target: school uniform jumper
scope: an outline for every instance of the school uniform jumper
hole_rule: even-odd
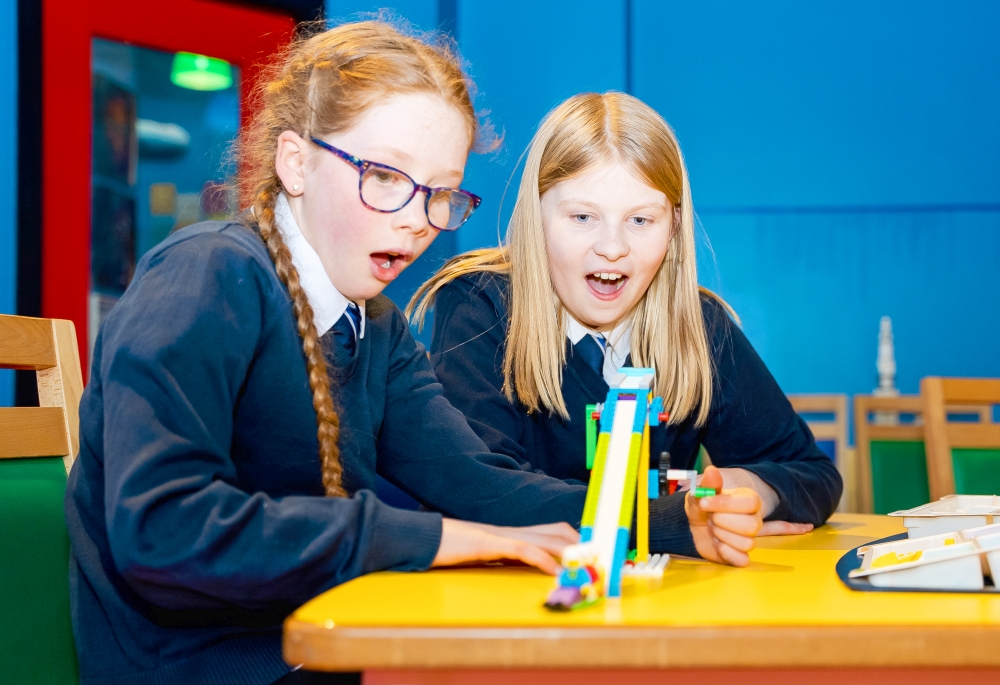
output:
[[[465,414],[470,424],[492,451],[509,455],[527,468],[576,484],[590,481],[586,466],[585,417],[586,405],[604,402],[609,388],[604,376],[589,365],[567,339],[567,365],[563,371],[562,391],[570,419],[542,411],[530,414],[519,401],[509,402],[502,392],[502,369],[508,325],[509,277],[482,272],[461,277],[441,288],[435,299],[431,360],[447,399]],[[807,426],[796,413],[741,330],[730,319],[718,301],[702,297],[702,309],[714,371],[713,395],[707,424],[697,428],[693,417],[651,429],[651,465],[657,466],[661,452],[669,452],[672,468],[692,469],[703,444],[716,467],[741,467],[757,475],[777,493],[780,502],[768,519],[821,524],[834,512],[842,492],[842,480],[834,464],[817,446]],[[683,513],[683,499],[671,496],[651,502],[651,549],[696,555],[688,529],[656,522],[668,518],[676,523]],[[631,366],[630,357],[622,365]]]
[[[503,525],[522,525],[561,521],[579,525],[586,489],[524,470],[510,456],[492,454],[443,396],[421,345],[414,341],[402,313],[382,295],[365,303],[365,330],[352,353],[334,343],[333,330],[322,336],[340,417],[339,447],[348,498],[324,498],[313,409],[302,346],[288,295],[258,234],[237,222],[208,222],[180,230],[142,258],[132,283],[103,324],[95,346],[91,376],[80,405],[81,451],[67,483],[66,514],[72,549],[70,578],[73,624],[84,685],[270,683],[290,670],[281,657],[280,621],[300,604],[336,585],[371,571],[427,569],[439,548],[442,515]],[[398,510],[383,504],[372,494],[376,472],[437,513]]]

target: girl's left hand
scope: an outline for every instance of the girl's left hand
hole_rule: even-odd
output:
[[[565,547],[579,542],[579,533],[571,526],[564,522],[521,527],[496,526],[488,524],[465,522],[466,524],[480,529],[491,534],[528,543],[544,550],[556,558],[560,558]]]
[[[770,536],[797,535],[811,532],[814,528],[813,524],[809,523],[796,523],[784,521],[769,521],[764,523],[757,537]]]

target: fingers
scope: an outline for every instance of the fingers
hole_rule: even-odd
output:
[[[550,553],[528,542],[492,533],[481,526],[469,525],[460,521],[445,518],[442,522],[442,536],[437,555],[432,562],[432,566],[445,566],[474,561],[491,561],[503,559],[518,560],[552,574],[558,573],[559,566]]]
[[[569,544],[575,544],[579,542],[580,535],[577,530],[567,523],[563,522],[540,525],[532,528],[538,528],[541,533],[545,534]]]
[[[701,498],[698,504],[703,511],[710,512],[724,512],[742,514],[755,514],[759,512],[761,505],[760,496],[750,488],[737,488],[732,490],[724,491],[720,494],[712,496]]]
[[[721,489],[723,486],[723,476],[719,469],[713,466],[708,466],[699,481],[699,486],[706,488],[717,488]]]
[[[790,535],[804,534],[812,531],[815,527],[810,523],[794,523],[783,521],[771,521],[763,523],[761,530],[757,534],[758,537],[767,536]]]
[[[755,544],[755,537],[753,534],[747,535],[733,532],[720,527],[714,523],[709,526],[714,537],[720,542],[727,545],[737,551],[747,553],[752,550]]]
[[[738,567],[745,567],[749,565],[750,559],[748,554],[733,548],[727,544],[719,542],[716,547],[720,561],[727,564]]]
[[[763,525],[760,514],[737,514],[725,512],[713,514],[710,521],[714,527],[725,530],[737,535],[748,537],[756,537]]]
[[[560,542],[564,545],[575,544],[579,542],[579,535],[578,531],[568,524],[564,522],[543,524],[520,528],[500,529],[501,530],[520,530],[538,537],[537,539],[548,538],[555,542]]]
[[[563,550],[569,545],[575,543],[566,541],[564,538],[545,535],[523,533],[516,536],[510,536],[510,539],[521,541],[537,547],[543,550],[554,557],[561,557]]]
[[[557,575],[560,571],[560,565],[550,554],[536,546],[524,542],[516,541],[508,541],[509,548],[501,555],[496,558],[507,558],[516,559],[535,567],[551,575]]]

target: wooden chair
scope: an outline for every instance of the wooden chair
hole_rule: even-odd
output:
[[[992,405],[1000,403],[1000,379],[976,379],[928,377],[921,380],[921,395],[924,413],[929,485],[931,498],[936,499],[949,494],[1000,494],[1000,424],[992,422]],[[979,415],[980,422],[948,422],[948,414],[963,410]]]
[[[855,429],[855,445],[857,456],[857,472],[858,512],[884,514],[925,504],[930,500],[924,442],[924,428],[922,424],[923,404],[920,396],[876,397],[869,395],[855,395],[854,399]],[[891,424],[882,424],[872,420],[872,415],[879,412],[886,413],[897,419]],[[914,416],[912,423],[903,423],[898,421],[900,413]]]
[[[79,681],[70,617],[68,577],[69,545],[63,509],[67,472],[78,450],[78,406],[83,387],[75,329],[71,322],[0,315],[0,368],[35,369],[41,407],[0,408],[0,608],[0,681],[14,683],[75,683]]]
[[[787,395],[794,410],[799,414],[817,414],[832,415],[832,420],[824,420],[816,418],[805,418],[807,423],[817,443],[831,443],[833,448],[832,457],[840,472],[844,481],[844,493],[837,511],[857,511],[856,493],[857,489],[854,485],[856,478],[856,471],[854,453],[847,446],[847,396],[842,394],[811,394],[809,395]]]

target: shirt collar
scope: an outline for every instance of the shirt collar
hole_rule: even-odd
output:
[[[284,193],[280,193],[275,204],[274,212],[276,223],[291,254],[293,264],[298,272],[300,283],[306,294],[314,313],[314,323],[320,336],[328,332],[347,310],[349,300],[336,289],[329,277],[318,254],[305,238],[297,223]],[[357,336],[363,339],[365,330],[365,301],[355,302],[360,314],[360,328]]]
[[[608,335],[602,334],[583,325],[564,309],[568,324],[567,329],[567,336],[573,345],[577,344],[586,335],[590,335],[596,339],[600,337],[606,341],[603,375],[606,381],[611,385],[612,380],[617,380],[619,369],[623,366],[630,353],[631,321],[627,320],[616,325]]]

